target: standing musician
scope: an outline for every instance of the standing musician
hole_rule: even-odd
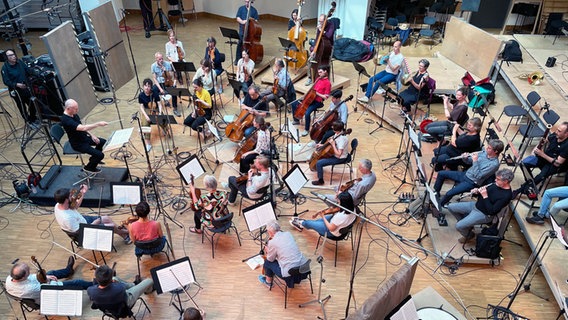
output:
[[[308,86],[312,84],[312,77],[314,77],[315,72],[321,68],[322,61],[329,61],[331,56],[331,49],[328,56],[322,56],[320,60],[314,63],[313,60],[315,59],[317,52],[314,51],[313,45],[310,49],[310,55],[308,59],[310,62],[310,66],[308,69],[308,79],[304,85]],[[334,40],[335,26],[333,23],[326,23],[325,29],[323,35],[321,39],[322,42],[326,42],[326,45],[333,47]],[[316,35],[315,39],[317,40],[322,30],[321,29],[323,24],[326,19],[326,14],[321,14],[318,19],[318,22],[316,31]],[[321,42],[320,47],[324,46]],[[329,66],[328,71],[329,73]]]
[[[54,214],[57,222],[62,230],[72,233],[76,233],[80,230],[80,223],[97,225],[102,224],[109,227],[113,227],[115,233],[124,239],[125,244],[132,244],[128,230],[117,226],[109,216],[102,216],[82,215],[76,210],[81,205],[84,195],[88,189],[86,185],[82,185],[80,189],[72,194],[68,188],[62,188],[57,190],[54,194],[54,198],[56,202],[54,209]]]
[[[6,61],[3,65],[1,70],[3,82],[8,88],[10,95],[15,102],[18,109],[24,120],[31,126],[35,126],[36,119],[36,111],[30,100],[31,98],[31,92],[26,84],[27,80],[27,74],[28,68],[24,62],[17,58],[15,51],[11,49],[5,50]]]
[[[327,140],[327,141],[333,149],[333,153],[332,157],[319,159],[316,164],[318,180],[311,181],[313,185],[324,185],[323,174],[323,167],[332,165],[340,163],[346,159],[348,155],[348,147],[349,139],[344,132],[344,126],[343,122],[339,121],[335,121],[332,125],[332,130],[334,131],[334,135]],[[315,148],[319,148],[323,147],[323,144],[318,144]]]
[[[286,93],[288,84],[292,82],[289,75],[286,71],[284,61],[281,59],[276,59],[273,67],[274,81],[275,85],[269,87],[261,93],[261,97],[266,97],[266,101],[268,104],[271,100],[279,109],[282,105],[282,101],[278,98],[284,97]]]
[[[260,282],[269,288],[271,288],[274,275],[278,276],[288,283],[288,279],[292,282],[298,281],[302,279],[294,279],[289,273],[290,269],[303,265],[307,260],[302,253],[290,232],[282,231],[280,225],[274,220],[267,223],[266,229],[269,237],[269,240],[264,247],[266,258],[263,267],[264,271],[264,275],[259,275],[258,278]]]
[[[253,121],[253,127],[256,131],[256,144],[255,149],[249,151],[242,154],[239,166],[239,173],[245,173],[249,170],[251,165],[255,161],[256,157],[260,155],[262,151],[270,150],[271,137],[269,129],[267,125],[263,116],[257,115]]]
[[[216,47],[216,39],[213,37],[209,37],[207,40],[207,47],[205,48],[205,52],[204,59],[212,62],[213,68],[218,76],[219,75],[223,72],[223,70],[220,53],[218,49]]]
[[[195,226],[189,228],[190,233],[202,234],[202,223],[204,223],[208,226],[210,226],[213,220],[219,219],[229,213],[226,206],[228,201],[227,198],[227,193],[224,191],[217,190],[218,183],[215,177],[211,175],[206,175],[203,180],[204,185],[207,192],[199,197],[197,196],[195,187],[192,182],[189,186],[194,208],[195,208],[194,217]]]
[[[432,158],[432,164],[434,164],[434,170],[437,171],[443,170],[445,168],[451,170],[457,170],[457,165],[465,165],[462,158],[450,160],[452,158],[457,157],[464,153],[470,153],[478,151],[481,149],[480,131],[482,126],[481,118],[475,117],[468,121],[464,130],[461,129],[459,125],[454,125],[451,137],[449,144],[434,149],[434,154],[439,156]]]
[[[155,62],[151,66],[151,71],[153,78],[154,85],[153,90],[157,93],[162,95],[167,93],[166,90],[166,78],[172,81],[172,86],[175,87],[177,83],[176,74],[175,70],[172,63],[164,60],[162,53],[156,51],[155,56]],[[182,116],[177,109],[177,96],[173,95],[172,98],[172,104],[174,116]],[[174,79],[169,79],[170,76]]]
[[[428,90],[427,82],[429,77],[427,70],[429,66],[429,61],[425,59],[421,59],[418,66],[418,70],[414,76],[410,80],[410,86],[399,94],[401,100],[401,108],[402,112],[407,113],[411,113],[411,106],[419,100],[423,99],[427,96]]]
[[[214,79],[217,75],[215,71],[211,67],[211,61],[203,59],[200,62],[201,66],[194,75],[193,80],[200,79],[202,82],[204,89],[208,91],[211,97],[213,97],[215,93],[214,86]]]
[[[256,85],[254,85],[250,87],[249,86],[247,94],[243,100],[241,107],[242,110],[246,110],[255,116],[259,116],[266,117],[268,114],[268,110],[269,108],[267,103],[261,96],[259,87]],[[255,129],[253,126],[252,126],[244,130],[244,136],[246,137],[250,136]]]
[[[386,59],[386,65],[385,69],[370,78],[366,90],[365,95],[357,99],[363,103],[367,103],[377,91],[380,87],[380,93],[384,92],[381,86],[395,81],[401,69],[401,67],[404,61],[404,57],[400,51],[401,45],[401,41],[395,41],[393,45],[393,51],[391,51]]]
[[[229,202],[230,205],[234,205],[239,191],[240,191],[243,197],[253,200],[260,199],[263,195],[259,190],[270,185],[269,159],[265,156],[259,156],[255,159],[254,164],[248,172],[248,178],[245,183],[238,184],[235,176],[229,176],[227,188],[230,187]]]
[[[457,219],[456,228],[462,236],[457,242],[465,243],[475,238],[475,234],[473,230],[474,225],[489,223],[504,207],[508,206],[512,198],[512,193],[510,184],[514,177],[513,172],[509,169],[501,169],[496,172],[496,176],[494,183],[471,190],[471,194],[477,196],[477,202],[459,202],[448,205],[448,209]]]
[[[304,127],[304,131],[300,134],[303,136],[308,136],[311,123],[311,113],[318,109],[322,108],[324,106],[323,101],[328,98],[331,90],[331,83],[328,78],[329,69],[329,65],[320,65],[318,68],[318,78],[313,85],[311,89],[315,91],[316,97],[309,106],[306,111],[304,118],[305,122]],[[300,101],[296,101],[291,104],[292,108],[292,114],[295,114],[296,109],[300,106]],[[299,124],[299,119],[295,118],[293,124]]]
[[[301,22],[301,17],[298,17],[298,9],[293,9],[291,13],[290,20],[289,18],[288,25],[288,31],[292,29],[295,25],[296,26],[297,21],[300,20]]]
[[[330,93],[331,99],[331,103],[327,112],[325,113],[319,118],[315,121],[320,121],[327,113],[335,110],[338,114],[338,119],[344,124],[345,128],[347,127],[348,113],[348,107],[346,103],[341,100],[343,93],[342,89],[336,89]],[[321,144],[325,143],[328,139],[334,135],[334,131],[330,126],[319,142]]]
[[[109,124],[103,120],[95,123],[86,125],[82,124],[78,114],[79,108],[78,103],[72,99],[65,100],[64,113],[60,118],[62,127],[65,129],[70,143],[73,149],[79,152],[91,155],[87,164],[83,169],[85,171],[91,173],[98,173],[102,170],[96,166],[105,158],[102,149],[107,140],[90,134],[90,131],[98,127],[103,127]]]
[[[183,46],[182,42],[177,39],[175,32],[172,28],[168,32],[169,41],[165,45],[165,54],[169,61],[173,63],[174,62],[183,62],[186,54]],[[179,83],[183,85],[183,78],[181,72],[177,72],[177,78]]]
[[[203,83],[201,79],[202,78],[198,78],[193,81],[193,87],[195,96],[193,100],[194,105],[195,109],[184,121],[184,125],[191,127],[194,131],[201,132],[202,130],[201,126],[206,123],[206,120],[211,120],[212,116],[212,104],[211,97],[208,91],[203,89]],[[202,117],[198,113],[198,108],[204,109],[205,113]]]
[[[138,217],[138,220],[133,222],[128,225],[130,239],[136,244],[137,241],[150,241],[161,237],[162,241],[158,247],[152,249],[152,252],[161,252],[166,243],[166,238],[163,234],[161,223],[158,221],[152,220],[148,218],[150,211],[150,207],[148,203],[143,200],[136,205],[135,211]],[[141,255],[148,251],[135,247],[135,255]]]
[[[258,21],[259,19],[258,11],[252,5],[251,0],[244,0],[245,4],[239,8],[236,15],[236,19],[239,24],[239,33],[240,39],[236,48],[236,52],[235,56],[237,60],[241,56],[242,48],[245,35],[244,32],[245,26],[247,22],[247,14],[250,7],[250,18],[254,19],[254,20]],[[239,61],[235,61],[234,64],[237,65]]]
[[[452,103],[447,95],[442,95],[444,110],[447,121],[436,121],[427,125],[425,129],[427,133],[433,136],[446,136],[450,135],[455,123],[458,126],[464,126],[469,118],[468,114],[467,87],[459,87],[455,93],[456,101]]]
[[[337,207],[324,209],[317,212],[315,218],[318,214],[321,218],[314,220],[308,220],[300,219],[297,217],[290,218],[290,224],[300,232],[304,229],[309,229],[314,230],[322,236],[331,235],[339,238],[341,229],[350,225],[356,220],[357,216],[351,213],[355,208],[352,197],[346,192],[342,192],[336,196],[336,201],[338,201],[340,206],[348,210]],[[334,215],[333,212],[337,212]]]
[[[252,75],[255,66],[255,62],[249,57],[249,53],[244,49],[242,52],[242,58],[238,60],[237,67],[237,71],[236,78],[241,84],[241,91],[246,93],[248,89],[253,83],[253,79]],[[236,96],[240,97],[240,92],[235,92]]]

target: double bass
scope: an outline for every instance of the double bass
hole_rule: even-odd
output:
[[[334,137],[330,137],[328,141],[327,141],[320,147],[316,149],[312,155],[309,160],[309,167],[311,171],[316,171],[316,163],[321,159],[333,157],[334,151],[330,141],[335,141],[338,137],[351,134],[352,129],[348,129],[340,134]]]
[[[321,29],[314,45],[312,53],[314,54],[315,63],[311,63],[311,71],[312,78],[316,76],[319,65],[329,65],[333,47],[332,41],[324,36],[328,20],[333,14],[335,10],[336,6],[336,2],[332,1],[330,9],[321,26]]]
[[[353,95],[351,95],[342,101],[332,110],[328,111],[313,124],[310,133],[310,138],[315,141],[320,141],[324,135],[329,129],[333,123],[333,122],[337,120],[339,116],[338,111],[339,106],[353,99]]]
[[[242,47],[249,53],[249,57],[256,63],[254,64],[259,64],[263,59],[264,53],[264,49],[261,43],[260,44],[262,33],[262,28],[258,22],[254,19],[250,17],[250,8],[254,1],[250,0],[247,12],[247,21],[245,25],[243,36],[243,43]]]
[[[297,18],[295,24],[297,24],[288,31],[288,40],[292,41],[295,45],[298,50],[299,51],[289,50],[285,54],[292,59],[289,63],[289,66],[295,69],[301,68],[307,63],[308,54],[304,47],[305,42],[307,38],[307,33],[302,26],[301,17],[301,11],[302,7],[305,3],[305,0],[298,0],[298,11]]]

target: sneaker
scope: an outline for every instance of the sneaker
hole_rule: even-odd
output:
[[[543,225],[544,223],[544,218],[537,215],[538,216],[526,217],[525,219],[528,223],[532,224]]]
[[[181,115],[177,109],[178,108],[174,108],[173,112],[175,116],[180,117],[181,117]]]
[[[300,219],[296,217],[294,217],[290,219],[289,222],[294,228],[301,232],[303,231],[304,227],[303,227]]]
[[[146,151],[149,152],[150,152],[151,148],[152,150],[152,145],[148,144],[146,146]]]
[[[266,277],[263,275],[259,275],[258,278],[260,283],[261,283],[266,286],[266,287],[270,289],[272,286],[272,282],[267,282]]]
[[[313,83],[312,82],[311,78],[307,78],[309,79],[305,82],[305,86],[309,86]]]
[[[379,88],[376,92],[378,94],[384,94],[386,92],[383,88]]]
[[[312,185],[317,185],[315,186],[319,185],[323,185],[324,183],[323,179],[318,179],[320,180],[316,180],[312,181]]]
[[[83,170],[84,172],[92,174],[100,173],[101,171],[101,169],[97,167],[98,168],[93,169],[89,169],[86,167],[84,167]]]
[[[309,132],[305,130],[301,132],[301,136],[303,137],[308,135],[309,133]]]
[[[357,99],[357,100],[364,103],[368,103],[369,102],[369,98],[367,96],[363,96]]]
[[[132,241],[128,235],[124,238],[124,242],[127,246],[128,245],[132,244]]]
[[[228,189],[229,189],[229,184],[226,182],[222,182],[221,184],[223,188]]]
[[[467,237],[460,237],[458,240],[458,242],[463,244],[466,243],[475,238],[475,234],[472,232],[470,232]]]
[[[300,123],[300,121],[298,120],[293,120],[292,124],[295,125],[299,125]]]

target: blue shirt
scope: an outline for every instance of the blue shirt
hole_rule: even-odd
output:
[[[247,14],[248,10],[246,6],[244,5],[240,7],[239,8],[237,12],[236,17],[237,18],[241,18],[242,20],[246,20],[247,18]],[[259,18],[257,10],[251,4],[250,9],[250,18],[252,18],[256,20],[259,20]],[[244,30],[244,28],[246,24],[239,24],[239,34],[243,36]]]

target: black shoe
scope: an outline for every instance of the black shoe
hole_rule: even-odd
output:
[[[180,117],[181,115],[177,109],[178,108],[174,108],[173,112],[175,116]]]
[[[323,179],[318,179],[320,180],[316,180],[312,181],[312,185],[323,185],[324,183]]]
[[[539,216],[539,212],[538,211],[534,211],[532,214],[533,217],[535,217]]]
[[[136,275],[135,277],[134,284],[137,285],[143,280],[141,278],[140,275]]]
[[[100,161],[99,164],[101,165],[105,165],[106,163],[104,161]]]
[[[516,199],[521,193],[521,188],[517,189],[512,192],[512,199]]]
[[[544,218],[541,217],[537,215],[538,216],[527,217],[525,218],[528,223],[532,224],[543,225],[544,223]]]
[[[71,271],[69,275],[69,278],[72,274],[73,276],[74,271],[73,267],[75,262],[75,260],[74,256],[70,256],[68,259],[67,267],[66,268],[71,270]]]
[[[151,33],[148,31],[146,31],[145,34],[145,38],[150,38],[151,37]]]

